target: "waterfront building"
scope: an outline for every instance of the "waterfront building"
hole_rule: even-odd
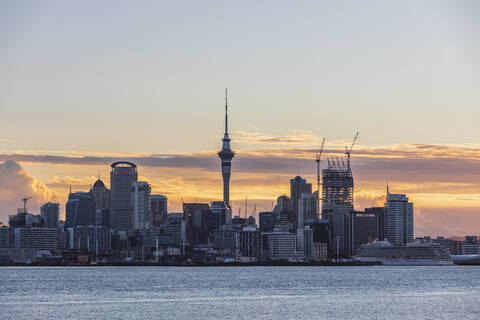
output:
[[[226,228],[221,228],[221,229],[214,231],[214,248],[218,249],[227,250],[233,253],[235,253],[238,246],[239,239],[238,230]]]
[[[152,216],[152,224],[157,227],[166,222],[168,212],[167,207],[167,197],[163,195],[157,194],[155,195],[151,195],[150,198],[150,204]]]
[[[110,222],[112,228],[118,231],[125,231],[130,228],[131,196],[133,182],[137,182],[138,178],[137,166],[130,162],[120,161],[122,162],[116,162],[111,165],[110,180]]]
[[[75,226],[77,227],[68,228],[69,244],[69,249],[73,250],[77,250],[89,252],[93,252],[97,255],[105,255],[110,253],[112,248],[111,241],[111,232],[110,228],[99,226]]]
[[[218,155],[221,160],[221,166],[223,181],[223,200],[226,207],[230,208],[230,194],[229,189],[230,191],[231,164],[233,158],[235,154],[230,147],[230,143],[231,139],[229,138],[228,127],[228,108],[227,95],[226,93],[225,102],[225,129],[224,136],[222,140],[222,148]]]
[[[312,253],[312,259],[317,262],[322,261],[326,261],[328,256],[328,247],[327,243],[313,242]]]
[[[275,232],[262,234],[266,238],[264,243],[267,254],[266,255],[269,260],[285,260],[296,257],[296,238],[295,234],[288,232],[283,232],[273,231]]]
[[[327,158],[328,167],[322,170],[322,217],[329,220],[333,233],[334,241],[333,248],[335,255],[344,256],[350,256],[351,252],[351,233],[350,214],[354,209],[353,201],[354,189],[354,181],[349,161],[344,161],[344,159],[332,158]]]
[[[248,226],[243,228],[239,233],[239,253],[241,257],[246,258],[250,261],[257,261],[260,259],[261,243],[260,234],[259,230],[255,227]]]
[[[134,230],[141,230],[150,229],[152,223],[150,207],[150,198],[151,190],[150,186],[147,182],[141,181],[136,181],[132,183],[131,192],[131,202],[130,207],[132,211],[132,221],[131,228]]]
[[[210,232],[219,229],[221,225],[231,224],[231,209],[225,205],[224,201],[214,201],[210,202],[209,211],[207,217],[207,227]]]
[[[385,234],[387,241],[395,245],[403,245],[414,241],[414,220],[413,222],[414,214],[413,203],[409,201],[405,194],[392,194],[389,192],[389,188],[387,185],[387,194],[385,206]]]
[[[12,229],[6,226],[2,226],[1,228],[0,226],[0,249],[7,249],[11,247],[12,239],[12,235],[11,231]]]
[[[70,193],[66,207],[66,219],[65,223],[66,227],[84,226],[95,225],[96,219],[96,207],[95,200],[91,192],[77,192],[73,193]]]
[[[297,229],[297,233],[296,234],[297,238],[296,241],[297,247],[297,251],[303,252],[306,259],[312,259],[313,257],[313,230],[308,227],[310,226],[308,226],[302,229]]]
[[[57,228],[59,213],[59,205],[60,204],[56,203],[49,202],[44,204],[41,207],[41,215],[43,219],[45,228]]]

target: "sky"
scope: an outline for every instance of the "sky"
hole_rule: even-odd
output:
[[[358,209],[384,203],[386,180],[390,182],[392,192],[406,193],[415,205],[415,235],[459,236],[478,233],[480,222],[480,132],[478,128],[480,97],[480,3],[476,1],[243,1],[101,1],[47,1],[0,1],[0,222],[19,207],[23,196],[32,194],[31,209],[36,212],[43,201],[59,201],[63,213],[69,186],[76,190],[87,190],[100,174],[108,186],[109,163],[119,159],[134,160],[139,166],[139,177],[150,182],[154,192],[168,195],[170,211],[180,211],[181,201],[208,201],[222,198],[220,164],[216,155],[223,132],[224,90],[228,87],[232,147],[236,153],[232,166],[231,196],[235,213],[242,209],[245,196],[250,199],[248,212],[270,209],[277,196],[289,192],[289,179],[299,174],[315,184],[315,156],[322,139],[326,138],[325,156],[343,156],[344,147],[359,130],[360,139],[352,155],[352,166],[355,179],[355,202]]]

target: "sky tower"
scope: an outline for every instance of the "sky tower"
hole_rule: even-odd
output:
[[[222,149],[218,154],[221,160],[221,164],[223,181],[223,198],[225,203],[227,207],[230,207],[229,196],[229,185],[231,173],[231,162],[234,156],[234,152],[230,149],[230,140],[228,132],[228,108],[227,93],[227,89],[225,89],[225,132],[222,141],[223,142]]]

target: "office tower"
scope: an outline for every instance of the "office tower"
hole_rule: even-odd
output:
[[[290,199],[291,211],[294,213],[295,219],[298,223],[298,202],[302,195],[302,193],[311,194],[312,194],[312,186],[310,183],[306,183],[306,179],[301,178],[300,176],[296,176],[295,178],[290,180]]]
[[[378,220],[376,215],[372,213],[361,212],[359,211],[355,211],[351,213],[351,217],[352,243],[352,250],[354,251],[360,247],[361,245],[378,239]]]
[[[365,208],[365,214],[372,214],[376,216],[377,220],[377,239],[381,241],[385,240],[385,216],[384,211],[385,213],[385,208],[383,207],[373,207],[369,208]]]
[[[221,160],[221,165],[223,181],[223,199],[227,207],[230,208],[229,192],[229,188],[231,172],[231,163],[234,156],[234,152],[230,149],[230,143],[231,139],[229,138],[228,129],[228,110],[227,97],[226,95],[225,104],[225,130],[224,137],[222,140],[223,144],[222,149],[218,154]]]
[[[130,200],[133,182],[138,181],[138,174],[136,165],[131,162],[116,162],[111,165],[110,182],[110,223],[112,228],[118,231],[125,231],[129,229],[130,225],[130,220],[131,204]]]
[[[59,204],[57,203],[48,202],[41,206],[41,215],[43,218],[44,222],[44,226],[47,228],[57,228],[59,213]]]
[[[297,249],[299,252],[303,252],[305,258],[308,259],[312,259],[313,257],[313,230],[308,226],[306,227],[301,229],[297,229],[297,233],[296,234],[297,238],[296,241],[297,245]]]
[[[234,230],[225,228],[221,228],[221,229],[214,231],[214,248],[223,250],[227,250],[231,252],[236,252],[236,248],[238,247],[239,235],[239,230]]]
[[[57,250],[57,228],[16,228],[12,230],[14,234],[13,237],[14,239],[12,247],[14,248],[21,249],[49,250],[53,252]]]
[[[150,203],[152,216],[152,222],[153,226],[157,226],[157,227],[166,222],[168,212],[167,209],[167,197],[163,195],[151,195],[150,199]]]
[[[413,232],[414,224],[413,220],[414,214],[413,203],[411,203],[405,194],[391,194],[387,185],[387,194],[385,206],[385,235],[388,241],[396,245],[403,245],[409,242],[413,242],[414,238]]]
[[[98,179],[94,184],[92,190],[96,203],[96,208],[99,209],[108,209],[110,205],[110,191],[105,185],[101,179]]]
[[[318,219],[317,210],[317,203],[318,199],[317,192],[313,193],[307,193],[303,192],[297,200],[297,224],[299,229],[303,229],[306,223],[311,223]]]
[[[322,178],[323,182],[322,189],[322,215],[324,219],[328,219],[332,227],[334,242],[331,248],[333,251],[341,256],[350,256],[351,252],[350,229],[350,214],[354,208],[353,202],[354,182],[349,162],[343,159],[333,158],[327,158],[328,168],[322,170]]]
[[[273,232],[275,224],[279,224],[280,222],[280,217],[278,213],[272,212],[262,212],[260,213],[259,214],[259,228],[260,232]]]
[[[191,244],[208,243],[208,227],[209,203],[183,203],[183,210],[186,229],[186,233],[187,241]]]
[[[231,213],[229,209],[224,202],[220,201],[214,201],[210,203],[209,210],[207,217],[207,227],[210,233],[214,230],[219,229],[221,225],[231,224]]]
[[[150,229],[151,225],[150,198],[151,190],[150,186],[147,182],[141,181],[136,181],[132,183],[131,192],[132,226],[132,230],[143,230]]]
[[[96,207],[95,200],[91,192],[77,192],[69,194],[68,202],[66,204],[66,219],[65,226],[67,227],[84,226],[95,225],[96,221]]]

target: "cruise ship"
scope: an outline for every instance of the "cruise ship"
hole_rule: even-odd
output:
[[[376,241],[370,243],[361,245],[357,251],[357,255],[353,259],[357,261],[366,262],[380,262],[384,265],[389,266],[422,266],[445,265],[453,265],[454,262],[450,255],[449,250],[437,243],[433,242],[415,242],[409,243],[404,246],[396,246],[386,241]]]

